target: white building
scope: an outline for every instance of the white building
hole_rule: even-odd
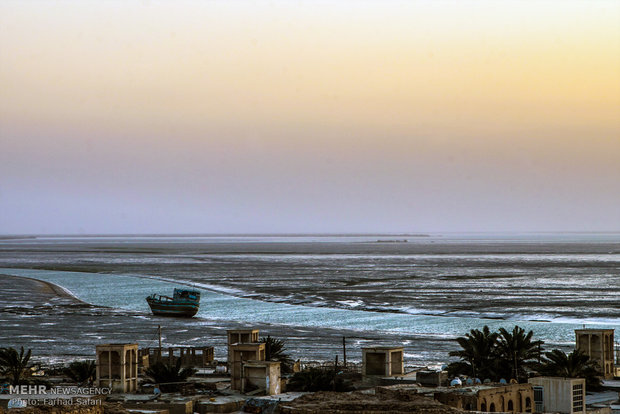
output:
[[[586,390],[585,379],[566,378],[556,377],[536,377],[527,380],[533,386],[534,396],[534,406],[535,412],[553,412],[567,414],[579,413],[586,414]]]

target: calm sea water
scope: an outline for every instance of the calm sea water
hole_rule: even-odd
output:
[[[397,338],[409,335],[431,339],[454,338],[486,324],[494,328],[518,325],[534,330],[537,336],[550,344],[569,345],[574,339],[573,329],[584,326],[620,328],[620,235],[615,234],[529,235],[459,235],[301,236],[135,237],[49,238],[0,241],[0,273],[37,278],[63,286],[79,298],[89,303],[149,314],[144,297],[153,292],[165,293],[182,284],[192,285],[204,291],[199,317],[209,320],[278,325],[312,329],[338,329]],[[442,355],[429,352],[428,361],[441,360]]]

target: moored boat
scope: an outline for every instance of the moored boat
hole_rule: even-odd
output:
[[[192,317],[199,311],[200,292],[195,290],[175,289],[174,288],[173,297],[165,296],[166,295],[153,294],[146,298],[146,300],[150,307],[154,315],[165,316],[188,317]]]

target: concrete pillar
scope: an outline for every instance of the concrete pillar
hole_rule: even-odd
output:
[[[120,352],[120,361],[119,363],[121,368],[120,373],[120,381],[124,389],[126,386],[126,352],[122,349]]]

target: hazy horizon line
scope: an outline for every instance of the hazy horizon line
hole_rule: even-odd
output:
[[[36,233],[38,234],[26,233],[0,234],[0,239],[21,238],[56,237],[100,237],[104,238],[115,237],[149,237],[156,238],[179,237],[291,237],[324,237],[347,236],[355,237],[372,236],[425,237],[460,234],[465,235],[494,235],[541,234],[620,234],[620,230],[606,231],[561,230],[551,231],[516,231],[442,231],[420,232],[321,232],[314,233],[310,232],[275,232],[271,233],[267,232],[229,233],[221,232],[223,233]]]

